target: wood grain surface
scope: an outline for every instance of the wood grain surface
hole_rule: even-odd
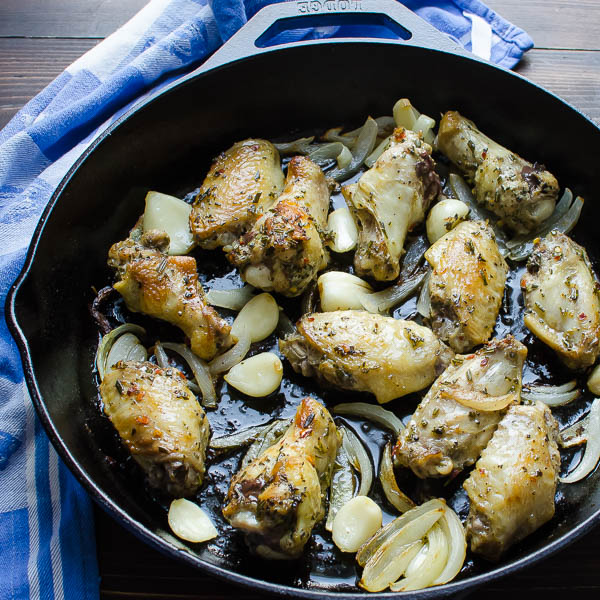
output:
[[[4,126],[20,107],[56,77],[63,69],[125,22],[145,4],[146,0],[0,0],[0,128]],[[530,33],[537,45],[516,68],[518,72],[560,96],[600,123],[600,0],[486,0],[489,6]],[[154,551],[135,538],[100,510],[95,509],[101,597],[105,599],[216,599],[236,597],[246,600],[254,600],[262,596],[216,580]],[[581,600],[600,599],[600,528],[554,556],[533,567],[477,590],[470,597],[492,599],[510,597],[517,599],[541,598],[548,600],[572,595]]]

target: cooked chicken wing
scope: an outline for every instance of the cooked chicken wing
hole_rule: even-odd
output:
[[[487,224],[481,221],[462,222],[441,238],[426,251],[425,258],[433,268],[429,281],[429,293],[431,301],[431,326],[434,332],[457,352],[464,352],[488,340],[491,335],[501,306],[508,267],[498,249],[493,232]]]
[[[340,440],[340,436],[328,411],[316,401],[306,397],[299,406],[292,424],[281,440],[267,450],[233,477],[222,513],[232,526],[245,532],[247,542],[254,551],[265,558],[294,558],[301,554],[315,524],[323,519],[325,512],[325,501]]]
[[[358,183],[343,187],[343,194],[359,231],[358,247],[355,253],[354,264],[357,274],[370,276],[379,281],[393,280],[399,276],[399,262],[407,232],[424,220],[426,210],[433,199],[438,195],[440,188],[439,178],[433,169],[435,165],[431,157],[431,147],[421,139],[421,135],[400,127],[394,131],[388,148],[379,158],[373,167],[363,174]]]
[[[158,249],[168,247],[169,242],[167,233],[152,230],[141,235],[141,229],[137,225],[127,240],[115,244],[110,248],[108,264],[116,269],[121,279],[113,286],[123,297],[129,310],[164,320],[180,328],[189,338],[193,352],[202,359],[208,360],[231,345],[230,327],[206,301],[204,292],[198,281],[195,258],[187,256],[167,256]]]
[[[205,454],[210,435],[209,423],[201,406],[187,386],[186,378],[175,368],[163,369],[149,362],[119,362],[106,373],[100,387],[104,412],[110,420],[134,459],[146,473],[149,485],[176,497],[193,496],[201,484],[205,471]]]
[[[321,239],[321,233],[326,226],[329,203],[329,188],[322,170],[308,158],[299,156],[290,161],[284,190],[273,208],[261,217],[250,231],[240,238],[228,253],[227,258],[240,269],[243,279],[252,285],[266,291],[275,291],[290,297],[298,296],[316,276],[317,272],[326,266],[329,257]]]
[[[411,321],[404,321],[362,311],[337,311],[328,313],[315,313],[303,316],[297,324],[297,333],[288,336],[279,342],[280,349],[296,371],[339,388],[373,393],[379,402],[383,403],[427,387],[447,365],[453,354],[430,330]]]
[[[500,217],[505,225],[512,230],[521,234],[533,231],[539,224],[550,216],[554,210],[559,191],[557,179],[541,165],[529,162],[495,142],[479,131],[473,122],[463,117],[457,111],[448,111],[442,118],[437,139],[438,149],[457,165],[474,188],[474,194],[477,202]]]
[[[533,405],[512,405],[504,417],[471,474],[463,485],[470,499],[470,510],[467,522],[467,535],[470,539],[471,550],[491,560],[497,560],[510,546],[523,539],[553,517],[555,508],[554,502],[557,480],[560,468],[560,456],[557,445],[558,425],[547,406],[540,402]]]
[[[268,141],[260,139],[248,139],[236,143],[225,152],[220,154],[214,161],[195,200],[190,217],[190,228],[198,244],[205,249],[211,249],[231,243],[250,228],[260,216],[273,205],[283,188],[284,178],[277,149]]]
[[[474,403],[519,403],[523,366],[528,350],[511,336],[501,340],[493,340],[474,354],[467,356],[455,356],[450,366],[438,378],[417,408],[406,429],[402,432],[394,449],[394,460],[397,465],[409,467],[420,478],[445,476],[474,464],[491,438],[498,424],[506,412],[506,407],[496,410],[477,410],[472,407]]]
[[[554,231],[536,243],[527,265],[527,271],[520,282],[525,298],[525,325],[541,340],[555,351],[566,366],[572,369],[581,369],[593,365],[600,352],[600,287],[596,280],[586,251],[564,234]]]

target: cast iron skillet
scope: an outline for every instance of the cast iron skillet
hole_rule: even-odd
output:
[[[199,546],[187,546],[166,533],[164,513],[139,486],[114,468],[99,449],[93,431],[97,390],[91,372],[98,335],[87,309],[92,286],[104,285],[111,277],[104,263],[108,247],[124,237],[142,209],[145,192],[150,188],[182,197],[199,184],[213,155],[233,142],[251,136],[273,138],[307,129],[360,124],[366,115],[388,114],[395,99],[407,96],[426,115],[453,108],[474,119],[481,129],[515,151],[548,165],[561,183],[586,198],[594,198],[600,130],[591,121],[563,101],[521,77],[467,55],[458,46],[395,1],[327,2],[300,2],[266,7],[199,69],[143,101],[102,134],[61,182],[36,229],[23,272],[8,294],[7,320],[21,352],[28,386],[39,415],[56,449],[93,498],[122,524],[156,549],[233,582],[280,595],[313,598],[366,596],[356,591],[315,588],[305,581],[286,579],[271,563],[249,560],[242,546],[236,556],[217,555]],[[408,594],[415,598],[446,596],[512,572],[539,560],[580,537],[600,520],[600,475],[598,470],[581,483],[563,487],[565,509],[535,535],[509,553],[502,562],[441,587]],[[384,24],[404,38],[401,42],[382,39],[335,39],[267,47],[267,37],[282,29],[315,23],[307,17],[314,9],[319,24],[361,23]],[[594,232],[599,210],[588,201],[575,237],[595,256]]]

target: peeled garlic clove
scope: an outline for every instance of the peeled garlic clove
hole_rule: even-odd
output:
[[[244,360],[233,367],[224,377],[225,381],[230,385],[241,392],[252,397],[263,397],[269,395],[279,388],[282,380],[283,372],[283,367],[281,361],[278,356],[270,352],[264,352]]]
[[[356,496],[344,505],[337,513],[332,525],[332,540],[343,552],[355,552],[382,527],[382,512],[379,506],[372,500],[365,496]]]
[[[333,211],[329,214],[327,223],[328,229],[332,236],[332,240],[329,245],[334,252],[341,253],[347,252],[355,248],[358,240],[358,230],[349,210],[346,206]]]
[[[590,392],[596,396],[600,396],[600,364],[593,369],[593,370],[590,376],[587,381],[587,386]]]
[[[466,218],[470,210],[468,206],[460,200],[452,199],[444,199],[433,206],[429,213],[426,224],[427,234],[430,243],[433,244]]]
[[[170,243],[167,254],[172,255],[180,255],[187,254],[194,246],[194,241],[189,228],[189,218],[191,211],[191,206],[178,198],[157,192],[151,191],[147,193],[143,224],[144,231],[155,229],[164,231],[169,235]]]
[[[279,318],[279,308],[274,298],[268,293],[263,293],[256,296],[246,303],[234,321],[232,326],[231,333],[235,338],[239,339],[244,329],[248,331],[252,343],[260,341],[268,337],[276,328]]]
[[[364,295],[372,292],[373,290],[369,284],[360,278],[348,273],[337,271],[330,271],[321,275],[317,281],[320,297],[321,308],[323,312],[329,312],[337,310],[365,310],[360,300]]]
[[[206,541],[215,538],[218,533],[212,522],[206,513],[196,504],[188,500],[181,498],[172,501],[168,512],[168,522],[171,529],[176,536],[187,541],[197,543]]]

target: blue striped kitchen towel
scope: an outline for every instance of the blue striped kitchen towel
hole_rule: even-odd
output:
[[[77,61],[21,110],[0,133],[0,299],[4,308],[7,291],[22,267],[29,242],[40,215],[62,177],[95,137],[143,95],[197,65],[260,9],[274,0],[152,0],[137,16]],[[48,598],[97,599],[99,588],[90,500],[55,454],[34,412],[25,386],[18,352],[2,317],[0,330],[0,599]],[[511,68],[534,43],[525,32],[501,18],[478,0],[404,0],[405,4],[442,31],[446,32],[480,56]],[[286,40],[345,34],[343,30],[321,27],[315,31],[286,32]]]

